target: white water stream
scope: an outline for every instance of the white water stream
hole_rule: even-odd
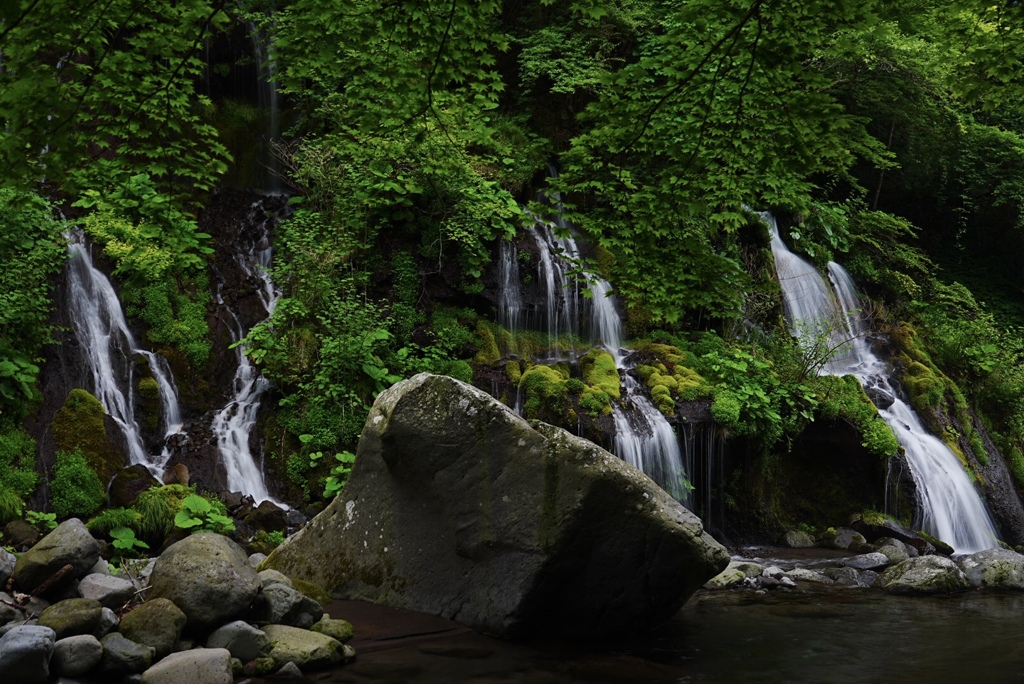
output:
[[[233,382],[234,396],[213,419],[211,429],[217,441],[218,452],[226,468],[228,489],[250,495],[258,503],[271,499],[266,486],[261,465],[257,463],[250,447],[250,435],[255,425],[262,395],[271,386],[246,356],[243,348],[240,344],[234,350],[238,365]],[[247,250],[236,257],[241,269],[257,287],[257,292],[269,317],[273,312],[280,294],[272,284],[268,271],[273,256],[269,236],[271,219],[264,216],[263,202],[257,202],[252,205],[246,226],[256,232],[255,238]],[[224,306],[232,318],[231,332],[233,341],[238,342],[247,334],[234,312]],[[223,299],[218,294],[218,304],[224,305]]]
[[[848,273],[836,263],[829,263],[829,275],[835,287],[836,298],[821,275],[808,263],[788,250],[780,237],[775,219],[767,214],[762,214],[772,233],[772,249],[783,294],[785,314],[793,332],[805,344],[820,344],[827,339],[830,346],[839,350],[824,366],[820,372],[835,375],[853,374],[867,390],[892,396],[893,402],[888,408],[879,409],[879,414],[893,430],[903,448],[916,483],[919,513],[918,527],[949,544],[959,553],[970,553],[995,547],[998,535],[978,492],[971,483],[957,456],[940,440],[926,431],[916,413],[891,385],[888,365],[873,353],[865,338],[866,326],[860,313],[861,307],[854,284]]]
[[[94,394],[118,426],[124,436],[130,463],[145,465],[157,478],[161,477],[168,453],[165,447],[160,457],[152,457],[146,450],[135,413],[133,356],[140,355],[147,359],[151,373],[158,385],[162,420],[166,437],[182,429],[177,393],[166,359],[139,347],[129,329],[119,300],[109,279],[93,265],[91,254],[80,231],[69,234],[69,258],[67,272],[69,292],[68,305],[74,331],[92,377]]]

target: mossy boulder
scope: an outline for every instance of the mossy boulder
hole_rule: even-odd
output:
[[[606,351],[594,348],[582,357],[579,362],[583,382],[587,385],[603,392],[613,399],[619,399],[621,395],[621,388],[619,372],[614,359],[611,354]]]
[[[1012,589],[1019,590],[1024,589],[1024,555],[1005,549],[995,548],[968,555],[958,559],[958,564],[972,586],[983,588]]]
[[[704,531],[702,523],[642,473],[592,443],[542,422],[529,423],[482,391],[447,377],[420,374],[379,394],[364,427],[353,472],[344,490],[324,511],[273,552],[262,565],[328,587],[334,595],[445,616],[493,634],[513,636],[545,631],[577,636],[622,635],[641,631],[670,618],[693,592],[728,564],[728,553]]]
[[[345,620],[339,619],[334,619],[326,615],[323,618],[311,627],[311,631],[317,632],[333,638],[343,643],[351,640],[354,635],[354,628],[352,624]]]
[[[130,506],[136,501],[140,494],[154,487],[160,487],[160,481],[156,479],[144,465],[138,464],[133,464],[122,469],[115,474],[108,489],[108,498],[109,506],[113,508],[126,508]]]
[[[953,560],[942,556],[931,555],[907,559],[888,569],[879,579],[880,586],[893,593],[910,594],[951,593],[967,590],[971,585],[964,573]]]
[[[173,651],[187,622],[186,615],[170,600],[163,598],[154,598],[141,604],[121,618],[118,630],[128,639],[141,645],[153,647],[157,659],[163,658]]]
[[[922,363],[915,361],[907,365],[902,377],[903,383],[912,404],[919,411],[935,408],[939,405],[943,397],[945,389],[945,384],[941,378],[934,373],[932,369]]]
[[[343,644],[327,635],[304,629],[282,625],[267,625],[264,630],[271,643],[270,657],[280,666],[292,662],[303,671],[326,668],[341,662],[345,656]]]
[[[19,558],[14,569],[14,587],[25,593],[32,593],[38,586],[52,577],[66,565],[72,565],[72,571],[64,578],[68,581],[86,574],[100,558],[100,546],[79,519],[73,518],[61,523]]]
[[[108,437],[105,418],[106,412],[99,400],[85,389],[72,389],[63,406],[55,415],[51,423],[51,429],[57,449],[69,453],[79,449],[91,468],[96,472],[102,483],[107,484],[117,471],[125,466],[125,458],[123,452]]]
[[[70,636],[92,634],[100,622],[102,610],[102,605],[96,600],[81,598],[73,598],[61,601],[50,606],[43,610],[38,619],[40,625],[53,629],[58,640]]]

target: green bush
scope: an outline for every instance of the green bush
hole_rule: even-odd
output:
[[[19,499],[24,500],[34,492],[38,483],[38,476],[34,468],[36,443],[25,431],[0,418],[0,489],[6,489],[14,493]]]
[[[136,531],[140,533],[141,538],[153,546],[159,546],[174,527],[174,517],[181,509],[183,500],[194,492],[193,488],[178,484],[152,488],[140,494],[131,507],[139,516],[139,526]]]
[[[112,530],[123,527],[131,529],[137,534],[141,533],[141,515],[135,510],[123,508],[112,508],[103,511],[87,522],[86,526],[90,533],[97,537],[107,536]]]
[[[86,518],[96,512],[106,501],[106,489],[95,472],[78,450],[71,452],[58,452],[52,471],[51,490],[51,507],[60,519],[74,517]]]
[[[13,491],[0,485],[0,526],[4,525],[13,520],[21,518],[24,507],[24,503],[20,497]]]

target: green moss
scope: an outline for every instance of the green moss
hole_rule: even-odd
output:
[[[587,413],[590,417],[595,418],[603,414],[609,416],[612,412],[611,399],[605,392],[592,388],[587,387],[579,396],[578,405],[579,409]]]
[[[518,386],[522,376],[522,372],[520,362],[516,361],[511,361],[506,364],[505,371],[510,381],[513,385]]]
[[[524,406],[526,417],[530,419],[540,419],[557,424],[563,422],[558,419],[564,414],[568,407],[567,398],[567,392],[564,382],[568,377],[552,367],[537,365],[530,368],[521,376],[520,387],[525,399]]]
[[[146,401],[159,400],[159,386],[155,378],[151,377],[144,377],[139,380],[137,387],[140,395]]]
[[[920,411],[938,406],[944,395],[945,385],[941,378],[936,375],[931,369],[920,362],[914,361],[905,370],[903,376],[903,383],[913,406]]]
[[[51,508],[60,520],[72,517],[85,518],[96,512],[106,501],[106,487],[79,451],[70,452],[58,452],[52,469],[51,492]]]
[[[107,483],[117,471],[124,467],[124,459],[108,443],[104,421],[105,411],[98,399],[84,389],[72,389],[64,405],[55,415],[51,424],[52,433],[58,450],[70,453],[78,450],[88,463],[89,467],[97,474],[102,482]]]
[[[154,377],[142,377],[137,384],[140,411],[137,413],[142,416],[144,427],[151,432],[155,432],[159,429],[160,407],[159,385]]]
[[[712,387],[702,376],[692,369],[685,366],[677,365],[673,370],[673,377],[677,383],[676,396],[680,399],[686,401],[691,401],[703,398],[709,397],[712,391]]]
[[[321,604],[321,606],[325,606],[333,600],[331,594],[321,586],[311,582],[291,577],[293,583],[296,590]]]
[[[484,321],[479,321],[476,330],[478,352],[474,358],[474,362],[488,365],[496,363],[501,357],[495,335],[490,324]]]
[[[735,430],[739,428],[739,424],[741,409],[740,401],[733,395],[727,391],[720,391],[715,395],[715,399],[711,409],[712,415],[715,421],[721,426],[729,430]]]
[[[174,528],[174,516],[182,507],[182,501],[189,495],[195,493],[193,488],[178,484],[152,488],[140,494],[130,509],[139,514],[139,527],[137,531],[143,540],[155,547],[159,547],[165,538]]]
[[[876,408],[856,378],[850,375],[841,377],[824,377],[820,379],[823,389],[817,410],[818,416],[831,420],[842,419],[852,424],[860,431],[862,440],[861,444],[872,453],[880,457],[890,457],[899,451],[899,443],[891,428],[880,417]]]
[[[607,352],[596,348],[589,351],[585,356],[580,359],[580,367],[583,380],[586,384],[603,392],[613,399],[619,399],[621,395],[620,376],[613,357]]]
[[[89,521],[86,526],[90,533],[97,537],[107,536],[111,530],[121,527],[129,528],[137,535],[141,535],[141,516],[136,510],[123,508],[111,508],[103,511]]]

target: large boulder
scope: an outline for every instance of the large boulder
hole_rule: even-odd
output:
[[[26,625],[15,627],[0,637],[0,677],[5,682],[24,684],[43,684],[49,677],[49,664],[56,637],[52,629],[42,626]]]
[[[64,577],[67,581],[87,573],[100,557],[100,546],[79,519],[73,518],[61,523],[18,559],[13,572],[15,587],[24,593],[30,593],[68,565],[72,566],[71,571]]]
[[[248,610],[260,588],[260,581],[241,547],[223,535],[212,533],[197,533],[173,544],[156,560],[150,579],[150,598],[167,598],[186,614],[189,628],[201,631],[212,629],[235,618]]]
[[[234,680],[231,665],[231,655],[227,650],[220,648],[199,648],[169,655],[145,671],[141,679],[142,684],[178,684],[185,682],[192,684],[231,684]]]
[[[76,635],[92,634],[100,623],[103,606],[96,600],[81,598],[63,600],[44,609],[37,620],[39,624],[53,629],[58,639]]]
[[[690,595],[729,564],[727,551],[704,531],[702,522],[637,470],[592,443],[543,423],[529,424],[487,394],[452,378],[422,374],[391,387],[378,397],[364,427],[354,469],[344,490],[325,511],[273,552],[263,565],[332,589],[337,595],[444,616],[496,635],[515,636],[542,630],[577,636],[623,634],[639,631],[670,618]]]
[[[880,578],[880,586],[893,593],[912,594],[947,593],[962,591],[971,588],[967,578],[954,561],[944,556],[930,555],[905,560],[888,569]]]
[[[959,566],[973,587],[978,587],[1024,590],[1024,556],[1009,550],[999,548],[995,548],[968,555],[958,559]]]
[[[342,643],[326,635],[303,629],[282,625],[267,625],[264,630],[271,645],[269,657],[273,658],[276,664],[294,663],[303,671],[326,668],[339,663],[345,658],[345,650]]]
[[[163,658],[171,653],[179,639],[186,624],[186,616],[173,602],[164,598],[155,598],[145,602],[124,616],[120,621],[119,630],[124,637],[136,643],[153,648],[157,659]]]

